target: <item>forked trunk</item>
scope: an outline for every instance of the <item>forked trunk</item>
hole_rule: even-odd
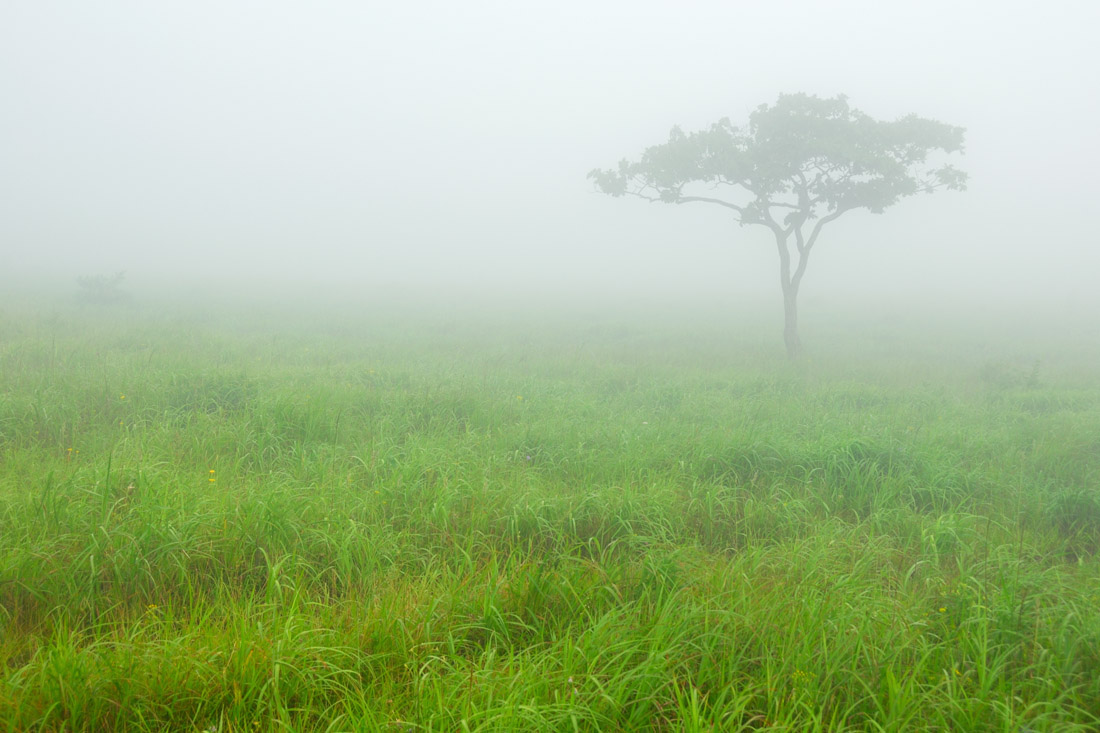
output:
[[[788,359],[795,360],[802,354],[802,347],[798,332],[797,298],[801,281],[805,271],[811,246],[816,237],[817,228],[811,236],[809,244],[804,243],[800,227],[794,229],[798,255],[797,265],[792,274],[790,250],[787,243],[792,230],[782,230],[777,225],[772,228],[775,234],[780,263],[779,277],[784,303],[784,338]]]

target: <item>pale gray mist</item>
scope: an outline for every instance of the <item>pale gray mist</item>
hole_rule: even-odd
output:
[[[869,307],[899,300],[916,309],[954,301],[1077,310],[1095,308],[1100,255],[1093,217],[1100,188],[1100,95],[1096,91],[1098,4],[1089,2],[732,2],[364,2],[360,1],[5,2],[0,7],[0,279],[10,288],[125,270],[131,287],[332,294],[395,289],[450,294],[575,298],[593,294],[640,300],[675,300],[680,294],[777,298],[775,250],[765,232],[735,228],[721,210],[648,204],[596,194],[584,175],[665,140],[670,126],[698,129],[724,116],[742,123],[752,109],[786,91],[848,96],[854,106],[880,119],[914,113],[967,128],[967,153],[955,162],[970,174],[969,191],[910,198],[880,216],[854,212],[827,231],[803,286],[804,309],[836,297]]]

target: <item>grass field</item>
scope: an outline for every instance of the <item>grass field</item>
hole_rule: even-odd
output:
[[[289,314],[11,307],[0,312],[0,731],[758,731],[1094,731],[1100,729],[1100,388],[1099,345],[1046,333],[989,335],[977,326],[941,331],[900,322],[806,323],[807,361],[789,366],[771,324],[742,332],[732,316],[683,313],[656,319],[613,314],[479,316],[472,314],[307,311]]]

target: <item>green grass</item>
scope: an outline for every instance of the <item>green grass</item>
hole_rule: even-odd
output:
[[[751,731],[1091,731],[1100,728],[1100,380],[1088,345],[1062,349],[1052,336],[1030,351],[1005,338],[967,346],[965,329],[935,334],[906,327],[813,326],[807,363],[786,365],[772,334],[704,326],[686,314],[666,318],[341,314],[316,310],[291,318],[43,311],[11,306],[0,317],[0,731],[463,731],[546,730]]]

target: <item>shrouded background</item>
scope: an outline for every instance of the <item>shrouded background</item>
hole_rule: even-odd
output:
[[[1100,6],[1093,3],[825,2],[289,2],[6,2],[0,9],[0,264],[7,282],[70,281],[77,275],[127,271],[129,285],[230,287],[245,292],[292,286],[326,291],[394,286],[451,292],[585,294],[675,298],[680,293],[778,296],[774,246],[763,231],[736,228],[721,209],[664,206],[596,194],[584,175],[665,140],[670,126],[698,129],[725,115],[742,123],[754,107],[784,92],[846,93],[854,106],[883,119],[912,112],[968,128],[967,154],[956,162],[971,174],[970,191],[911,198],[880,216],[854,211],[826,231],[802,291],[807,300],[849,296],[871,303],[899,296],[920,303],[976,297],[987,303],[1078,307],[1098,303],[1093,282],[1100,260],[1093,219],[1098,194],[1100,102],[1095,83]]]

